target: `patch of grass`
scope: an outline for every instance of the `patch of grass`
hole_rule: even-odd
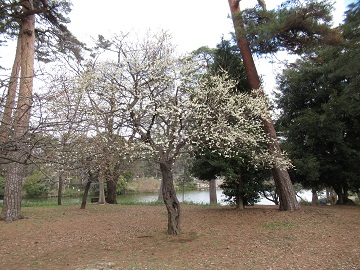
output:
[[[153,205],[157,206],[155,205],[164,205],[164,202],[162,201],[158,201],[142,202],[126,201],[121,201],[121,202],[117,204],[122,205],[149,205],[149,206]]]
[[[264,227],[270,229],[290,229],[296,227],[296,225],[290,222],[277,221],[273,221],[265,224]]]

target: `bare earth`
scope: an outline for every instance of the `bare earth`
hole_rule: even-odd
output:
[[[279,212],[276,207],[263,206],[251,207],[241,211],[228,207],[192,206],[182,205],[182,233],[179,237],[166,235],[167,217],[165,206],[88,205],[86,210],[80,210],[78,206],[65,206],[46,208],[23,208],[23,213],[29,218],[8,224],[0,222],[0,270],[56,269],[205,269],[360,269],[360,206],[332,206],[304,207],[298,212]]]

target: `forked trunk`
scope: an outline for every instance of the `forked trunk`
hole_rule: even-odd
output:
[[[241,15],[239,0],[228,0],[231,12],[237,41],[242,57],[249,84],[254,89],[260,89],[261,84],[248,42],[244,34],[243,35],[244,26]],[[296,195],[287,170],[279,167],[278,164],[273,164],[273,176],[278,193],[280,202],[280,210],[294,211],[300,208],[296,199]],[[281,154],[281,150],[277,138],[273,123],[269,117],[262,119],[264,130],[269,139],[268,148],[271,153],[275,156]],[[262,92],[258,93],[263,98],[265,98],[265,94]]]
[[[216,187],[216,179],[213,179],[209,181],[209,186],[210,200],[210,204],[217,204],[217,200]]]
[[[163,199],[167,209],[168,213],[168,235],[176,235],[180,234],[180,204],[177,198],[174,186],[173,179],[172,167],[171,162],[165,163],[160,163],[160,168],[162,175],[162,187]]]

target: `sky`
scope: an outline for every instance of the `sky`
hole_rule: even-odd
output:
[[[205,1],[195,0],[183,0],[179,1],[159,0],[139,0],[135,1],[121,0],[102,0],[100,5],[97,0],[73,0],[73,9],[70,16],[72,22],[68,27],[80,38],[87,39],[91,36],[95,38],[99,34],[106,36],[115,33],[131,31],[140,32],[149,29],[157,30],[162,29],[167,30],[172,34],[174,43],[178,46],[178,50],[182,52],[191,51],[205,45],[210,47],[214,47],[219,43],[222,36],[229,37],[229,33],[233,31],[233,27],[231,19],[229,19],[229,8],[228,1],[224,0],[209,0]],[[350,0],[335,0],[336,20],[336,25],[342,21],[342,15],[345,9],[345,2],[350,2]],[[256,5],[257,0],[242,0],[240,3],[241,9],[252,7]],[[267,8],[271,9],[281,4],[284,0],[266,0]]]
[[[167,30],[172,35],[174,44],[177,46],[178,51],[183,53],[192,51],[202,46],[207,46],[213,48],[220,42],[222,36],[228,39],[230,38],[230,33],[234,31],[232,21],[229,16],[230,12],[228,1],[224,0],[209,0],[205,1],[195,0],[183,0],[179,1],[159,0],[140,0],[136,1],[120,0],[103,0],[100,6],[96,0],[78,0],[73,2],[73,9],[70,17],[72,22],[68,27],[79,38],[86,40],[90,37],[96,38],[99,33],[105,36],[110,36],[115,33],[131,31],[139,32],[151,29],[156,31],[160,29]],[[256,63],[259,75],[261,76],[266,93],[271,96],[276,87],[276,76],[283,67],[281,63],[282,59],[288,59],[288,56],[283,54],[274,59],[255,58]],[[346,6],[356,0],[334,0],[334,27],[343,21],[343,16]],[[239,3],[241,9],[249,8],[253,7],[257,4],[257,0],[243,0]],[[280,5],[285,0],[266,0],[267,8],[272,9]]]
[[[224,0],[209,0],[205,1],[195,0],[183,0],[179,1],[159,0],[139,0],[135,1],[123,0],[73,0],[73,9],[70,15],[71,23],[67,26],[73,33],[77,37],[84,42],[90,42],[92,38],[96,38],[99,33],[108,37],[116,33],[132,31],[139,33],[150,29],[155,31],[160,29],[168,31],[173,37],[173,43],[176,45],[179,52],[183,53],[192,51],[202,46],[215,47],[220,41],[222,36],[229,38],[233,28],[232,22],[229,16],[230,11],[228,1]],[[277,60],[271,59],[274,63],[270,63],[269,59],[256,59],[258,70],[263,79],[267,93],[270,93],[274,87],[276,75],[282,67],[277,64]],[[335,26],[343,20],[343,14],[346,6],[351,2],[356,0],[336,0],[334,7]],[[2,47],[0,51],[1,61],[3,66],[11,67],[15,50],[15,46],[11,46],[6,49]],[[240,3],[241,9],[252,7],[256,5],[257,0],[242,0]],[[271,9],[279,5],[284,0],[266,0],[267,8]]]

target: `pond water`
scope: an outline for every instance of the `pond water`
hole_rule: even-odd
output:
[[[197,204],[209,204],[210,201],[209,196],[209,190],[193,190],[191,191],[177,191],[177,197],[180,202],[185,202]],[[119,204],[123,203],[154,202],[157,200],[158,196],[156,193],[152,194],[146,193],[144,194],[132,194],[118,195],[117,200]],[[41,198],[23,199],[23,206],[49,205],[57,205],[57,197],[52,198]],[[63,205],[81,204],[82,197],[71,198],[67,197],[62,200]],[[218,203],[222,205],[226,205],[228,203],[224,202],[225,197],[221,189],[217,189],[217,197]],[[311,191],[304,190],[299,194],[301,198],[311,202]],[[273,205],[273,203],[265,198],[261,198],[261,200],[256,204],[263,205]],[[88,201],[90,204],[90,197]],[[0,203],[2,203],[1,199]]]

